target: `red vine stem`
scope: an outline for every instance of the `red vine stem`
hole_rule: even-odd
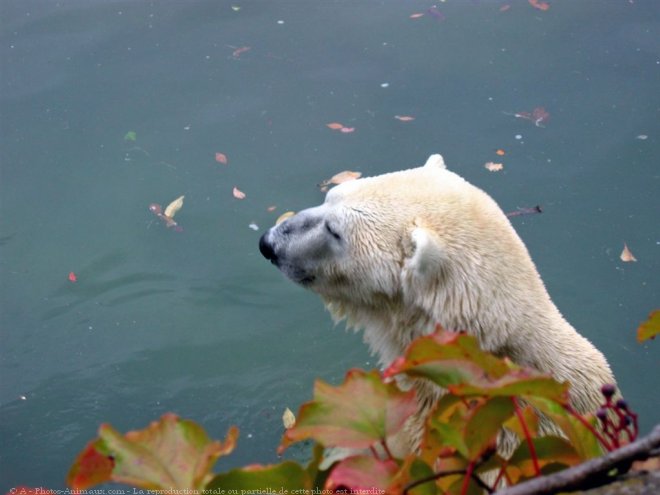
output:
[[[536,451],[528,428],[521,411],[516,397],[511,397],[514,407],[515,414],[519,421],[525,437],[530,453],[532,459],[536,477],[541,475],[541,474]]]
[[[387,445],[386,439],[381,439],[381,444],[389,460],[395,460],[395,459]]]
[[[580,414],[573,409],[569,404],[565,404],[563,407],[597,438],[597,439],[601,444],[607,451],[611,451],[614,449],[601,434]]]
[[[464,476],[460,494],[462,495],[466,495],[469,486],[469,482],[472,476],[472,473],[474,469],[475,465],[474,461],[473,461],[468,464],[465,475]]]

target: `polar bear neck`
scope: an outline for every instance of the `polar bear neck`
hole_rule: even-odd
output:
[[[600,401],[599,386],[604,383],[614,383],[614,378],[603,355],[565,320],[550,298],[530,259],[530,267],[535,275],[527,286],[498,287],[506,295],[476,292],[480,285],[464,273],[461,277],[465,282],[462,286],[452,285],[452,291],[437,289],[429,299],[415,306],[406,305],[401,298],[382,297],[376,304],[355,306],[351,301],[325,300],[326,306],[335,321],[345,320],[348,327],[355,330],[363,330],[363,339],[384,369],[403,353],[414,339],[432,332],[438,322],[449,331],[465,331],[476,336],[482,348],[501,357],[506,356],[519,365],[530,367],[552,375],[560,381],[570,381],[573,385],[572,394],[576,408],[584,412],[592,410]],[[467,301],[483,301],[467,308]],[[592,377],[596,383],[585,382],[585,377]]]

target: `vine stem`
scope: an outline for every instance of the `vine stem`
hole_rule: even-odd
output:
[[[580,414],[575,411],[568,403],[562,407],[566,410],[581,423],[594,435],[604,448],[608,451],[612,451],[613,449],[612,445],[608,443],[606,439]]]
[[[471,461],[468,465],[464,476],[463,481],[461,488],[461,495],[466,495],[469,485],[470,478],[472,477],[472,473],[474,469],[475,465],[475,461]]]
[[[381,444],[386,454],[388,459],[393,461],[395,459],[387,445],[386,439],[382,438],[384,439],[381,439]]]
[[[516,397],[511,397],[514,407],[515,414],[519,421],[525,437],[528,447],[530,451],[530,455],[532,459],[536,477],[541,475],[537,454],[530,434],[530,433],[525,420],[520,409],[518,402]]]

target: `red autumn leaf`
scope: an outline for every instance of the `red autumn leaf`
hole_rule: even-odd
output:
[[[546,2],[539,0],[528,0],[530,5],[542,11],[547,11],[550,7],[550,5]]]
[[[227,156],[224,154],[220,152],[216,152],[215,155],[215,160],[219,163],[223,164],[227,164],[228,162]]]
[[[79,455],[70,470],[67,477],[67,483],[73,488],[79,490],[85,490],[90,487],[110,481],[114,465],[114,461],[112,457],[99,451],[104,443],[98,439],[89,443]]]
[[[73,283],[77,282],[77,278],[76,274],[72,271],[68,273],[68,280]]]
[[[399,468],[397,464],[394,460],[381,460],[371,456],[362,455],[360,456],[355,456],[344,459],[336,466],[332,470],[325,484],[325,490],[335,490],[341,487],[350,488],[352,493],[385,493],[393,479]]]
[[[327,127],[333,130],[340,130],[345,127],[340,123],[336,122],[334,122],[326,124]]]
[[[236,187],[234,187],[232,192],[234,197],[237,199],[244,199],[246,196],[247,195]]]

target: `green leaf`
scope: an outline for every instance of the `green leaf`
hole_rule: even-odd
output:
[[[417,407],[413,391],[401,392],[394,383],[384,384],[377,371],[367,372],[360,370],[352,370],[347,373],[344,383],[336,388],[319,380],[315,384],[314,399],[302,406],[297,417],[296,425],[285,432],[278,450],[280,453],[292,443],[311,438],[326,446],[333,446],[351,448],[366,448],[398,432],[404,424],[407,418],[416,411]]]
[[[660,310],[653,310],[649,316],[648,320],[640,325],[637,331],[637,341],[640,343],[650,339],[654,339],[660,332]]]
[[[562,438],[554,436],[546,436],[532,439],[539,467],[543,469],[546,465],[559,464],[569,467],[580,463],[582,460],[580,456],[569,442]],[[536,475],[529,447],[527,442],[521,442],[510,458],[507,464],[507,474],[514,483],[521,479],[533,478]]]
[[[464,440],[468,451],[469,459],[473,461],[478,459],[487,449],[496,447],[496,439],[503,423],[514,415],[514,408],[513,401],[508,397],[493,397],[473,410],[467,420],[464,430]]]
[[[124,139],[126,141],[130,141],[135,142],[137,138],[137,135],[135,131],[129,131],[125,134]]]
[[[160,420],[151,423],[147,428],[122,435],[107,424],[101,425],[98,439],[91,443],[79,456],[69,474],[69,482],[78,486],[87,478],[87,487],[97,483],[108,481],[107,474],[95,476],[81,460],[86,458],[97,459],[99,454],[113,460],[114,465],[109,480],[151,490],[184,489],[202,489],[212,476],[211,470],[218,457],[229,454],[234,448],[238,433],[236,428],[232,427],[223,443],[210,440],[203,429],[192,421],[182,419],[168,412]],[[100,462],[100,469],[105,470],[106,466]]]
[[[507,375],[495,380],[490,380],[486,377],[478,377],[470,383],[451,385],[447,388],[453,393],[459,395],[470,395],[499,396],[542,397],[563,404],[568,404],[568,383],[560,383],[550,376],[541,374],[533,370],[528,369],[510,370]]]
[[[574,417],[561,405],[553,401],[539,397],[529,397],[525,399],[529,404],[537,409],[551,420],[560,428],[571,444],[575,447],[576,451],[583,461],[602,455],[603,450],[597,439],[589,429],[584,426],[579,420]],[[595,418],[586,418],[596,430],[598,428]]]
[[[431,477],[435,474],[432,468],[425,462],[414,455],[407,456],[397,474],[395,475],[388,488],[387,493],[403,493],[405,487],[410,483],[419,480]],[[438,492],[435,480],[430,480],[407,491],[411,495],[436,495]]]
[[[362,455],[347,458],[339,462],[333,469],[328,478],[324,488],[327,490],[334,490],[340,487],[345,487],[350,489],[352,493],[367,492],[380,493],[384,493],[388,488],[399,468],[396,462],[392,460],[381,460],[371,456]]]
[[[300,465],[292,461],[286,461],[276,465],[254,465],[232,470],[226,473],[217,475],[207,484],[206,489],[213,493],[213,490],[253,490],[255,494],[260,491],[271,493],[275,493],[281,490],[298,490],[302,489],[309,493],[313,487],[307,471]]]
[[[411,376],[428,378],[437,384],[445,388],[451,385],[475,381],[484,376],[494,379],[502,377],[511,369],[517,367],[481,350],[478,345],[477,339],[469,335],[440,331],[428,336],[416,339],[408,348],[404,357],[397,360],[383,373],[387,377],[401,373],[405,373]]]

